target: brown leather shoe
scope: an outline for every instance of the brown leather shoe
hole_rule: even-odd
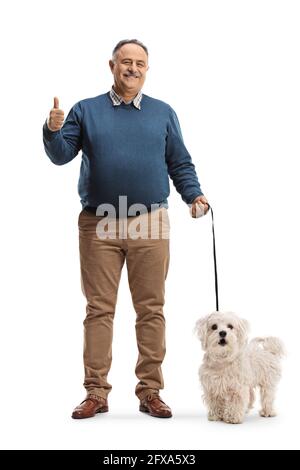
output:
[[[95,416],[96,413],[103,413],[109,411],[107,399],[102,398],[95,395],[88,395],[84,401],[79,405],[75,408],[72,414],[72,418],[77,419],[89,418]]]
[[[165,404],[159,396],[158,394],[150,394],[142,400],[140,401],[140,405],[139,410],[142,412],[148,413],[151,415],[150,416],[162,418],[168,418],[172,417],[172,412],[170,408]]]

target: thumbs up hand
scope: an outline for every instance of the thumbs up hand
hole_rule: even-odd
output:
[[[54,97],[54,103],[53,107],[50,112],[49,115],[47,122],[47,125],[50,130],[54,132],[60,130],[63,125],[64,119],[64,111],[60,109],[59,108],[59,99],[56,97]]]

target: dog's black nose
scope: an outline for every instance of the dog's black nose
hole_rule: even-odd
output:
[[[226,337],[227,333],[226,331],[220,331],[219,334],[221,338],[222,338]]]

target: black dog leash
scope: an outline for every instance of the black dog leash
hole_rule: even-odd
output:
[[[215,286],[216,306],[216,311],[219,311],[219,305],[218,286],[217,268],[216,253],[215,233],[214,226],[214,221],[213,210],[211,206],[209,206],[210,212],[211,210],[212,223],[213,243],[213,248],[214,264],[214,268]]]
[[[216,307],[216,311],[219,311],[219,304],[218,285],[217,267],[216,252],[215,234],[214,225],[214,219],[213,210],[209,203],[207,201],[206,203],[208,207],[209,208],[207,209],[211,211],[212,223],[213,244],[213,249],[214,265],[214,269],[215,287]]]

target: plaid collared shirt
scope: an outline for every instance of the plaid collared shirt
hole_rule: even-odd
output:
[[[114,106],[119,106],[122,102],[126,103],[125,102],[122,97],[118,95],[112,87],[110,91],[110,97]],[[140,110],[141,108],[142,93],[141,90],[140,90],[133,100],[133,104],[136,108]]]

